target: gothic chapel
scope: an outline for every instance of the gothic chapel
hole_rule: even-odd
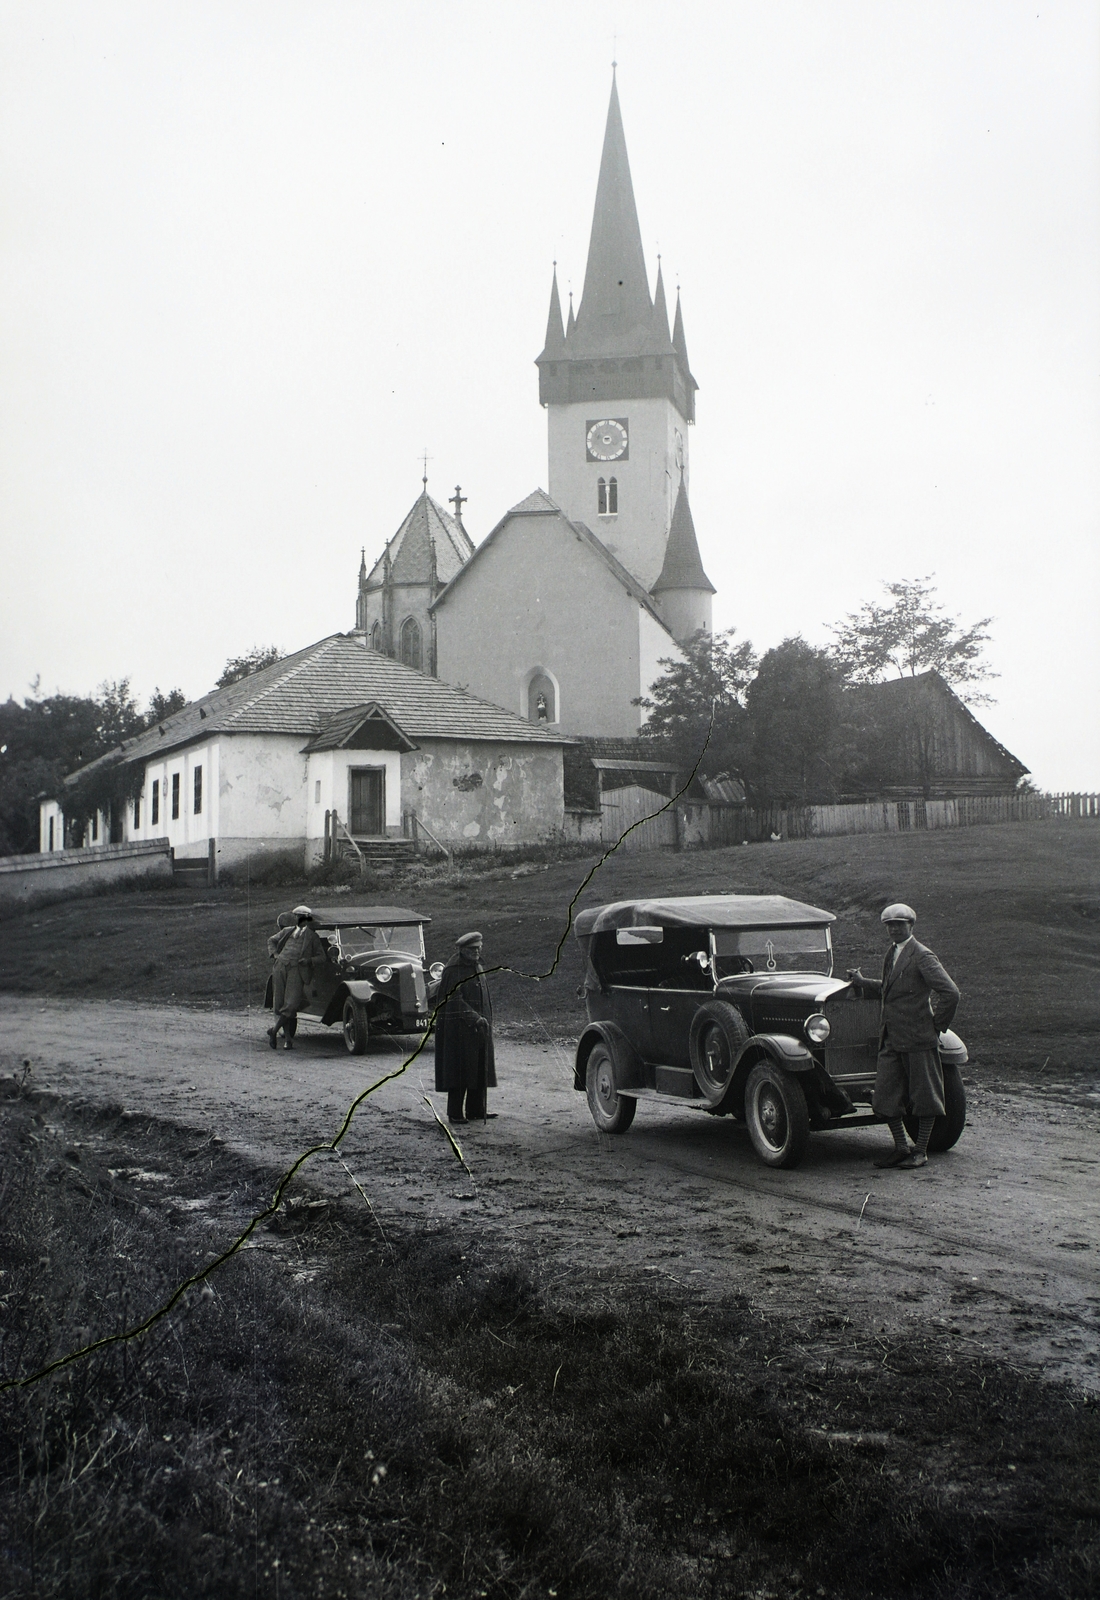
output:
[[[659,660],[678,655],[677,642],[711,626],[712,586],[703,569],[688,499],[688,427],[694,421],[696,384],[689,366],[678,294],[671,337],[661,270],[650,294],[617,93],[613,79],[580,308],[563,323],[555,272],[544,348],[538,359],[540,400],[549,415],[549,494],[538,488],[506,514],[476,548],[461,525],[461,495],[453,519],[424,492],[369,573],[361,566],[357,628],[366,644],[566,735],[633,736],[645,717],[635,702],[660,674]]]

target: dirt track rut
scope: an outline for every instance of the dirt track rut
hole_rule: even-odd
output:
[[[876,1129],[816,1136],[805,1163],[793,1173],[773,1173],[757,1163],[742,1127],[691,1110],[643,1105],[625,1138],[599,1135],[574,1089],[568,1045],[511,1041],[505,1035],[498,1047],[497,1120],[462,1132],[469,1177],[458,1163],[423,1096],[433,1093],[430,1051],[363,1102],[341,1149],[347,1170],[329,1156],[316,1159],[303,1176],[307,1186],[353,1192],[348,1171],[362,1184],[383,1226],[463,1214],[520,1246],[560,1283],[580,1266],[603,1274],[650,1273],[704,1302],[740,1294],[776,1325],[777,1344],[824,1322],[889,1341],[918,1326],[943,1330],[946,1360],[956,1339],[1015,1365],[1035,1364],[1083,1389],[1100,1390],[1100,1109],[968,1084],[970,1123],[959,1145],[917,1173],[879,1172],[870,1163],[884,1136]],[[402,1054],[383,1041],[363,1058],[349,1058],[336,1034],[304,1030],[293,1053],[268,1050],[262,1015],[110,1002],[76,1003],[0,995],[0,1072],[18,1074],[29,1059],[34,1086],[213,1131],[276,1170],[286,1167],[305,1147],[331,1139],[356,1093],[401,1066]]]

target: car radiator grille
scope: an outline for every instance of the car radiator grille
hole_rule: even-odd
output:
[[[877,1054],[880,1008],[877,999],[844,998],[827,1002],[824,1008],[831,1030],[825,1053],[826,1068],[834,1078],[873,1071]]]

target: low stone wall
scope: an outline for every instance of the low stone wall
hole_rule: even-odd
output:
[[[170,885],[173,873],[171,845],[165,839],[6,857],[0,857],[0,911],[11,910],[104,891],[124,884]]]
[[[563,837],[567,842],[590,843],[599,844],[602,836],[602,812],[568,808],[564,810]]]

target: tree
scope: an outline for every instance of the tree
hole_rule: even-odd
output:
[[[700,630],[682,644],[683,659],[661,658],[657,664],[666,670],[652,685],[649,694],[634,701],[649,713],[641,735],[645,739],[661,740],[670,745],[679,763],[690,771],[706,748],[701,769],[709,774],[724,770],[739,771],[744,749],[745,727],[744,696],[757,662],[751,642],[733,643],[734,629],[716,634]]]
[[[227,660],[225,668],[217,680],[216,688],[226,688],[257,671],[282,659],[284,654],[279,647],[274,646],[262,647],[257,645],[244,655]]]
[[[929,577],[883,584],[891,603],[883,604],[868,603],[831,629],[837,640],[834,655],[850,684],[877,683],[892,675],[903,676],[934,670],[957,689],[997,676],[980,658],[992,618],[984,618],[964,629],[937,600]],[[972,691],[959,697],[972,703],[988,703],[990,696]]]
[[[123,808],[141,784],[142,771],[127,768],[120,762],[97,767],[82,784],[65,785],[65,776],[92,763],[187,703],[181,690],[153,693],[148,714],[141,713],[127,678],[101,683],[94,696],[80,697],[60,694],[39,698],[37,680],[22,705],[12,698],[0,706],[0,855],[37,851],[39,798],[46,794],[60,801],[68,822],[79,830],[95,810],[109,812],[117,827]]]
[[[181,689],[175,688],[163,694],[158,685],[150,699],[146,722],[146,727],[152,727],[183,708],[188,703],[186,697]]]
[[[788,805],[835,801],[840,790],[845,750],[845,712],[842,673],[827,651],[810,646],[801,636],[793,636],[765,653],[746,695],[749,742],[743,773],[749,798],[755,805]]]

